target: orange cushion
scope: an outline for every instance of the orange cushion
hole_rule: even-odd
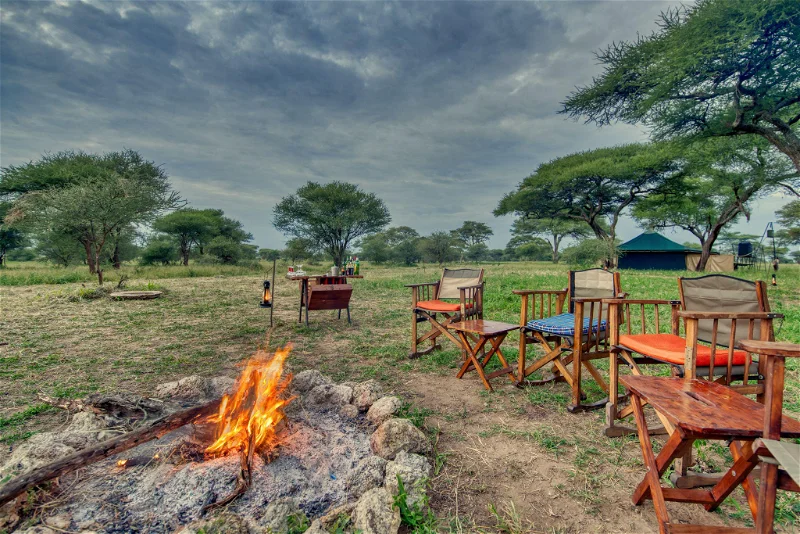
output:
[[[455,312],[460,311],[460,303],[450,303],[440,300],[429,300],[427,301],[420,301],[417,303],[417,307],[425,310],[437,312]],[[467,303],[466,305],[467,309],[472,307],[472,303]]]
[[[686,343],[685,339],[673,334],[641,334],[637,335],[621,335],[619,339],[621,345],[634,352],[677,365],[683,365],[685,361],[685,351]],[[711,350],[709,346],[697,345],[697,367],[708,367],[711,360]],[[728,348],[718,346],[715,357],[715,366],[727,366],[728,356]],[[747,353],[741,350],[734,350],[733,365],[745,365]]]

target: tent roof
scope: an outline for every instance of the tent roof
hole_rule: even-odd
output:
[[[700,252],[697,250],[689,248],[675,242],[655,232],[646,232],[619,246],[619,250],[626,252]]]

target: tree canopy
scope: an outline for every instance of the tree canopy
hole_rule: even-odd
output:
[[[493,230],[487,224],[474,221],[465,221],[461,226],[452,232],[454,236],[458,239],[468,248],[483,244],[493,235]]]
[[[587,86],[578,88],[563,104],[563,113],[602,125],[617,121],[646,124],[652,127],[657,138],[702,134],[707,136],[760,135],[790,158],[800,172],[800,137],[797,130],[800,117],[800,43],[800,3],[795,0],[700,0],[694,5],[671,9],[661,13],[658,31],[631,42],[616,42],[595,54],[605,71]]]
[[[46,156],[38,162],[3,169],[1,182],[4,195],[17,197],[6,220],[22,228],[38,234],[53,232],[60,235],[69,235],[84,246],[90,271],[97,273],[99,281],[102,285],[102,271],[101,262],[105,245],[118,239],[122,231],[134,224],[150,222],[163,211],[176,208],[180,201],[178,194],[171,189],[166,173],[154,163],[144,160],[137,152],[125,151],[100,156],[71,152],[60,153],[55,156]]]
[[[683,153],[687,163],[681,176],[669,181],[657,192],[651,194],[636,204],[631,214],[642,224],[652,228],[678,227],[688,231],[698,239],[702,250],[698,270],[704,270],[716,239],[724,228],[741,216],[749,218],[751,201],[778,188],[796,174],[786,158],[764,142],[753,143],[754,138],[722,138],[696,142]]]
[[[551,219],[581,221],[587,224],[598,238],[613,244],[616,234],[616,227],[622,213],[637,200],[657,189],[680,172],[679,147],[673,143],[664,142],[653,144],[632,144],[577,153],[553,160],[538,167],[534,174],[524,179],[515,191],[505,195],[494,212],[496,216],[512,214],[533,219]],[[612,250],[609,244],[609,260]]]
[[[337,266],[341,267],[348,247],[352,242],[360,237],[382,230],[391,220],[388,209],[382,200],[372,193],[363,192],[357,185],[335,181],[324,185],[314,182],[309,182],[292,195],[283,198],[274,208],[273,224],[278,230],[295,237],[310,239],[332,257]]]
[[[583,222],[570,219],[551,218],[541,219],[534,219],[522,217],[515,220],[510,231],[520,244],[525,245],[535,241],[534,239],[544,240],[549,246],[553,263],[558,263],[560,256],[560,247],[564,238],[582,238],[591,234],[590,228]]]
[[[430,262],[434,262],[440,265],[458,258],[459,252],[458,246],[459,242],[451,233],[443,231],[438,231],[421,239],[419,246],[425,260]]]

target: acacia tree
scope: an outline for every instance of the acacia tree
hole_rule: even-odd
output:
[[[655,228],[677,227],[689,231],[697,238],[701,246],[701,257],[697,267],[697,271],[703,271],[710,257],[713,246],[723,229],[741,216],[750,217],[749,203],[760,196],[775,190],[784,182],[791,180],[796,174],[787,160],[763,142],[753,147],[752,138],[714,139],[692,145],[685,154],[688,162],[683,174],[670,181],[658,192],[650,195],[638,203],[633,209],[632,214],[643,225]]]
[[[163,210],[178,207],[181,198],[170,187],[167,175],[161,167],[145,159],[136,151],[124,150],[101,155],[70,151],[44,155],[37,161],[3,168],[0,172],[0,198],[14,202],[13,216],[21,228],[47,232],[53,230],[63,233],[72,232],[73,238],[83,246],[90,272],[96,274],[97,261],[94,237],[102,234],[103,247],[109,238],[116,242],[116,233],[132,224],[148,222]],[[82,203],[87,210],[90,205],[103,213],[114,210],[113,203],[119,203],[123,211],[150,194],[150,208],[143,204],[137,213],[128,213],[133,218],[126,223],[121,216],[108,235],[95,227],[86,232],[84,225],[89,219],[47,223],[42,217],[52,214],[67,214],[66,208],[46,207],[46,202],[55,202],[62,192],[71,202]],[[28,217],[25,210],[33,210],[37,217]],[[93,187],[97,188],[97,199],[91,199]],[[78,199],[75,194],[84,194],[83,200]],[[100,206],[105,201],[113,204]],[[84,210],[81,216],[89,216]],[[71,193],[65,192],[75,188]]]
[[[467,248],[486,243],[485,242],[494,234],[492,230],[487,224],[474,221],[465,221],[460,228],[452,231],[453,236],[462,242]]]
[[[458,256],[458,240],[450,233],[443,231],[437,231],[419,241],[420,252],[427,261],[435,262],[441,265],[449,261],[455,260]]]
[[[25,243],[25,236],[20,230],[7,223],[5,219],[7,213],[11,207],[11,204],[3,201],[0,205],[0,267],[4,266],[7,252],[14,249],[22,247]]]
[[[188,265],[192,248],[212,239],[215,234],[216,224],[209,210],[200,210],[192,208],[183,208],[156,219],[153,224],[153,229],[174,238],[178,245],[182,263],[184,267]]]
[[[614,244],[616,237],[616,227],[623,212],[636,201],[662,186],[664,182],[679,173],[681,167],[677,145],[670,143],[632,144],[572,154],[541,165],[536,172],[522,181],[516,190],[505,195],[494,212],[496,216],[512,214],[533,219],[555,219],[581,221],[588,225],[597,238],[607,243],[609,265],[614,263]]]
[[[530,219],[525,217],[514,220],[511,231],[513,236],[522,240],[527,237],[531,238],[535,237],[542,238],[547,242],[551,250],[553,263],[558,263],[560,258],[560,247],[563,239],[568,237],[577,238],[586,237],[592,233],[590,228],[584,222],[568,219],[549,218],[543,219]]]
[[[790,202],[776,212],[777,220],[784,227],[785,238],[789,243],[796,244],[800,244],[800,200],[795,200]]]
[[[671,9],[659,15],[659,30],[648,36],[641,36],[635,41],[614,43],[595,54],[605,71],[587,86],[579,88],[563,103],[563,113],[602,125],[617,121],[651,125],[657,138],[692,135],[717,136],[755,135],[762,137],[790,158],[796,169],[800,172],[800,137],[797,132],[800,115],[800,56],[800,4],[795,0],[699,0],[694,6]]]
[[[388,209],[383,202],[374,194],[365,192],[356,185],[337,181],[324,185],[314,182],[309,182],[292,195],[283,198],[274,208],[273,224],[280,231],[298,238],[307,238],[322,248],[331,256],[337,266],[341,267],[349,245],[358,238],[382,230],[391,220]]]
[[[179,197],[171,189],[166,180],[149,182],[124,177],[110,170],[106,170],[100,175],[66,187],[48,189],[27,194],[17,201],[10,217],[38,232],[56,232],[75,236],[85,247],[89,253],[90,265],[94,265],[99,284],[103,284],[103,272],[101,262],[104,247],[114,233],[135,223],[149,221],[162,210],[174,208],[179,201]]]

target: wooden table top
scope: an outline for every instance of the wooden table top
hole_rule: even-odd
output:
[[[704,380],[688,380],[681,378],[646,376],[620,376],[620,382],[628,389],[647,401],[658,411],[665,415],[670,422],[694,435],[722,439],[727,437],[756,438],[763,436],[764,422],[764,405],[746,397],[726,386]],[[782,418],[782,437],[800,437],[800,423],[784,414]]]
[[[800,345],[791,343],[770,341],[752,340],[740,340],[739,345],[746,351],[759,354],[771,356],[777,356],[800,357]]]
[[[477,319],[458,322],[447,326],[453,330],[467,332],[490,337],[515,330],[521,327],[518,325],[495,321]]]

